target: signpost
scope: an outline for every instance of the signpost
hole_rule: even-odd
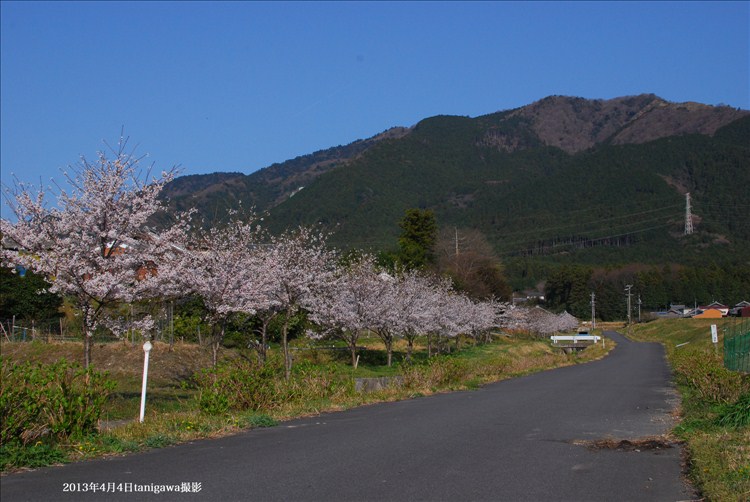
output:
[[[711,325],[711,329],[712,343],[714,344],[715,352],[716,353],[718,353],[718,334],[717,325],[713,324]]]
[[[152,344],[148,341],[146,341],[143,348],[145,354],[144,359],[144,366],[143,373],[142,390],[140,412],[140,417],[139,419],[140,423],[144,423],[145,405],[146,395],[147,379],[149,359],[149,353],[152,348]]]

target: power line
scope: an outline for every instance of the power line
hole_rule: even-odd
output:
[[[681,204],[669,206],[616,216],[581,222],[580,220],[569,224],[559,225],[543,228],[536,228],[528,230],[507,233],[503,233],[503,237],[511,237],[519,235],[525,235],[533,233],[541,233],[556,230],[558,231],[565,228],[591,226],[622,219],[629,218],[671,209],[682,207]],[[640,220],[636,223],[655,220]],[[630,226],[631,223],[625,224]]]
[[[593,239],[587,239],[585,242],[592,243],[615,238],[646,232],[671,226],[668,222],[667,224],[659,225],[639,230],[612,235],[609,235]],[[497,254],[500,256],[509,256],[521,253],[527,253],[533,251],[533,248],[527,248],[525,249],[508,251]],[[544,246],[545,249],[549,249],[561,247],[567,247],[573,244],[569,242],[564,243],[557,243]]]

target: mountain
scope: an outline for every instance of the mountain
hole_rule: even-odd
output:
[[[750,133],[750,112],[727,107],[688,103],[671,103],[651,94],[604,100],[552,96],[523,107],[477,117],[433,116],[410,128],[396,128],[369,139],[321,151],[269,167],[250,175],[219,173],[178,178],[164,190],[174,208],[195,205],[210,222],[238,203],[268,212],[267,223],[275,232],[296,224],[321,224],[333,232],[332,242],[340,247],[393,248],[399,231],[397,223],[408,207],[432,208],[441,227],[477,229],[484,234],[500,255],[506,258],[534,256],[593,263],[655,262],[662,263],[715,259],[734,260],[750,257]],[[690,192],[695,234],[684,235],[686,194]]]
[[[260,212],[270,209],[284,201],[322,174],[355,159],[365,151],[381,141],[403,137],[409,132],[408,128],[394,127],[368,139],[356,141],[345,146],[339,146],[319,151],[267,167],[249,175],[238,173],[217,173],[202,175],[192,175],[179,177],[165,187],[162,196],[167,199],[172,209],[184,210],[194,206],[199,212],[209,223],[222,216],[230,208],[235,208],[240,203],[247,208],[254,208]]]

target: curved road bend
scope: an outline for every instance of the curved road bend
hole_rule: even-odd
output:
[[[487,385],[476,391],[456,392],[394,403],[386,403],[287,422],[273,428],[252,430],[232,437],[201,441],[122,457],[80,463],[5,476],[0,481],[2,502],[22,500],[214,500],[353,501],[386,500],[598,501],[629,500],[680,501],[696,497],[681,475],[680,447],[632,451],[588,448],[580,442],[602,439],[634,439],[666,433],[671,427],[671,414],[677,400],[661,345],[631,342],[615,332],[606,332],[619,346],[601,361],[563,368]],[[168,485],[182,487],[184,482],[188,493],[126,493],[119,490]],[[81,492],[85,483],[94,483],[112,492]]]

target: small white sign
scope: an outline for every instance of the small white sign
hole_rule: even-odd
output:
[[[718,342],[718,336],[717,325],[713,324],[711,326],[712,343],[717,344]]]

